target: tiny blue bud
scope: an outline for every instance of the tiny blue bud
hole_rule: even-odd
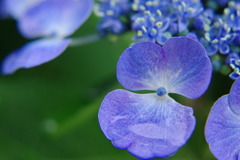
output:
[[[165,88],[163,87],[159,87],[156,91],[156,92],[158,96],[162,96],[166,94],[167,92]]]

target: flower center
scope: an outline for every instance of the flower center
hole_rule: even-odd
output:
[[[158,96],[162,96],[166,94],[167,92],[165,88],[163,87],[159,87],[156,91],[156,92]]]

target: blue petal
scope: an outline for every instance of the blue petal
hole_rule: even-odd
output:
[[[171,38],[165,42],[163,48],[156,44],[151,42],[143,42],[137,43],[123,52],[118,62],[117,69],[117,74],[119,82],[127,89],[132,90],[155,90],[160,87],[165,87],[168,93],[178,93],[190,98],[196,98],[202,95],[208,87],[211,77],[212,70],[212,66],[204,48],[200,43],[196,41],[186,37]]]
[[[28,10],[18,21],[18,26],[21,32],[25,37],[29,38],[33,38],[41,36],[57,36],[64,37],[70,35],[82,25],[89,16],[91,12],[93,4],[92,0],[48,0],[40,3],[34,7]]]
[[[219,46],[217,45],[212,44],[209,42],[204,38],[200,38],[200,42],[203,44],[206,49],[208,56],[212,56],[218,52]]]
[[[156,39],[156,42],[159,44],[163,45],[168,39],[172,37],[171,33],[170,32],[167,32],[163,33],[159,33]]]
[[[237,59],[236,60],[240,58],[238,54],[239,53],[233,52],[231,54],[230,52],[226,58],[225,63],[228,65],[232,64],[231,63],[232,58],[233,59]]]
[[[232,79],[235,80],[239,78],[240,76],[240,75],[234,72],[233,72],[228,76]]]
[[[170,24],[168,30],[172,33],[170,34],[176,35],[178,32],[178,23],[174,21],[173,20]]]
[[[240,79],[238,78],[233,85],[230,92],[229,97],[229,101],[230,107],[235,113],[240,114]]]
[[[111,33],[118,34],[122,33],[125,29],[125,26],[124,25],[119,19],[115,18],[107,18],[105,19],[104,19],[99,23],[97,27],[100,33],[100,34],[104,36],[105,35],[109,32]]]
[[[204,47],[197,41],[190,38],[182,37],[178,37],[176,38],[171,38],[164,44],[163,48],[168,58],[168,64],[166,74],[165,72],[166,81],[168,81],[169,87],[169,92],[173,93],[177,93],[185,96],[192,99],[200,97],[207,89],[211,79],[212,71],[212,65]]]
[[[230,48],[228,44],[223,44],[221,45],[220,45],[219,49],[220,53],[224,54],[228,54],[230,50]]]
[[[195,119],[193,116],[193,110],[176,102],[167,95],[160,97],[155,94],[137,94],[124,90],[116,90],[109,93],[104,99],[101,105],[98,116],[101,128],[107,138],[112,141],[114,146],[121,149],[127,149],[132,154],[142,159],[148,159],[156,157],[168,157],[177,151],[181,146],[185,144],[188,139],[191,135],[195,126]]]
[[[169,26],[170,22],[170,18],[166,18],[168,17],[164,18],[162,22],[163,23],[161,27],[160,29],[159,27],[159,31],[162,32],[166,31]]]
[[[186,30],[189,24],[189,20],[186,16],[182,16],[184,17],[179,18],[178,23],[178,32],[180,33]]]
[[[198,37],[194,32],[191,32],[187,33],[186,37],[188,37],[194,40],[199,41]]]
[[[207,51],[208,56],[212,56],[216,54],[218,52],[219,48],[219,46],[217,45],[208,44],[210,45],[206,46],[205,47]]]
[[[17,19],[18,18],[22,16],[27,10],[43,0],[2,0],[1,6],[2,4],[4,7],[4,9],[6,13],[7,14]]]
[[[205,133],[206,139],[209,145],[212,152],[218,160],[238,160],[240,157],[240,116],[236,114],[230,109],[228,101],[228,95],[224,95],[226,96],[221,97],[214,105],[210,113],[206,124]]]
[[[160,84],[163,78],[164,72],[166,64],[166,57],[161,46],[151,42],[140,42],[135,44],[131,47],[125,50],[123,54],[121,56],[118,62],[117,67],[117,76],[119,81],[126,89],[135,90],[155,90],[161,86],[163,86],[164,85]]]
[[[37,66],[47,62],[55,58],[61,54],[67,47],[69,44],[71,40],[69,39],[42,39],[34,41],[28,43],[21,48],[9,54],[4,60],[2,66],[2,73],[5,74],[11,74],[17,70],[21,68],[29,68]]]

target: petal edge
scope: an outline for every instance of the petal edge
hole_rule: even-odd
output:
[[[19,49],[14,51],[7,56],[3,61],[2,66],[2,73],[5,74],[11,74],[15,72],[17,70],[21,68],[31,68],[40,65],[49,61],[55,58],[61,54],[67,47],[72,39],[40,39],[28,43],[23,46]]]
[[[98,116],[100,125],[103,132],[108,139],[111,140],[114,146],[121,149],[127,149],[132,154],[143,159],[148,159],[156,157],[162,158],[170,156],[178,150],[183,145],[184,145],[192,133],[195,126],[195,119],[192,114],[193,114],[192,108],[180,105],[168,96],[161,98],[155,94],[137,94],[124,90],[119,89],[111,92],[105,97],[101,105]]]

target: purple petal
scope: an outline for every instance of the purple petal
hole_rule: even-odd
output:
[[[192,32],[188,32],[190,33],[187,33],[186,37],[190,38],[194,40],[198,41],[198,35],[197,37],[196,33]]]
[[[4,7],[4,9],[6,13],[7,14],[17,19],[18,18],[22,16],[27,10],[43,0],[2,0],[1,6],[2,4]]]
[[[2,66],[2,73],[5,74],[11,74],[17,70],[21,68],[29,68],[37,66],[47,62],[55,58],[61,54],[67,47],[69,44],[71,40],[69,39],[42,39],[34,41],[28,43],[21,48],[9,54],[4,60]]]
[[[189,20],[186,16],[182,16],[182,17],[178,19],[178,32],[180,32],[180,33],[186,30],[189,24],[188,20],[189,22]]]
[[[126,89],[135,90],[155,90],[161,86],[164,86],[161,83],[164,73],[163,71],[166,70],[166,56],[161,46],[151,42],[140,42],[135,44],[131,47],[125,50],[123,54],[121,56],[118,62],[117,67],[117,77],[119,81]]]
[[[204,45],[204,46],[207,52],[208,56],[212,56],[218,52],[219,48],[220,47],[216,44],[213,44],[208,41],[204,38],[203,37],[198,40]]]
[[[240,79],[237,79],[233,85],[230,92],[229,97],[229,101],[230,107],[235,113],[240,114]]]
[[[93,0],[47,0],[40,3],[26,12],[26,14],[19,19],[18,24],[20,31],[25,37],[29,38],[33,38],[41,36],[58,36],[62,37],[69,36],[83,24],[89,16],[91,12],[93,4]]]
[[[225,55],[229,53],[230,52],[230,48],[228,44],[223,44],[219,46],[219,49],[220,53],[225,54]]]
[[[137,94],[124,90],[116,90],[111,92],[106,96],[101,105],[98,116],[101,128],[107,138],[112,141],[114,146],[121,149],[127,149],[132,154],[143,159],[148,159],[156,157],[168,157],[174,153],[183,145],[184,145],[192,133],[195,125],[195,119],[193,116],[193,110],[176,102],[167,95],[160,97],[155,94]]]
[[[232,72],[229,76],[231,79],[236,80],[240,77],[240,75],[234,72]]]
[[[167,70],[165,74],[166,78],[169,82],[170,87],[169,88],[169,92],[173,93],[177,93],[185,96],[192,99],[200,97],[207,89],[211,79],[212,71],[212,66],[209,58],[208,57],[205,49],[199,42],[187,37],[176,37],[170,39],[165,43],[163,48],[168,58],[168,66]]]
[[[171,33],[159,33],[156,39],[157,43],[163,45],[168,39],[172,37]]]
[[[205,133],[206,139],[209,145],[212,152],[215,156],[217,159],[224,160],[238,160],[240,157],[240,116],[236,114],[230,109],[228,101],[228,95],[224,95],[226,96],[221,97],[214,105],[210,113],[206,124]]]
[[[165,31],[166,31],[169,26],[170,22],[170,18],[167,17],[163,19],[162,23],[163,23],[161,27],[162,28],[159,28],[160,33],[164,32]]]
[[[198,42],[192,39],[185,37],[174,37],[166,41],[163,47],[151,42],[140,42],[135,44],[131,47],[124,51],[120,58],[118,62],[117,69],[117,74],[119,82],[127,89],[132,90],[155,90],[161,87],[165,87],[169,93],[176,93],[181,94],[189,98],[196,98],[202,95],[208,87],[211,77],[212,70],[212,66],[210,61],[206,54],[204,47]]]

